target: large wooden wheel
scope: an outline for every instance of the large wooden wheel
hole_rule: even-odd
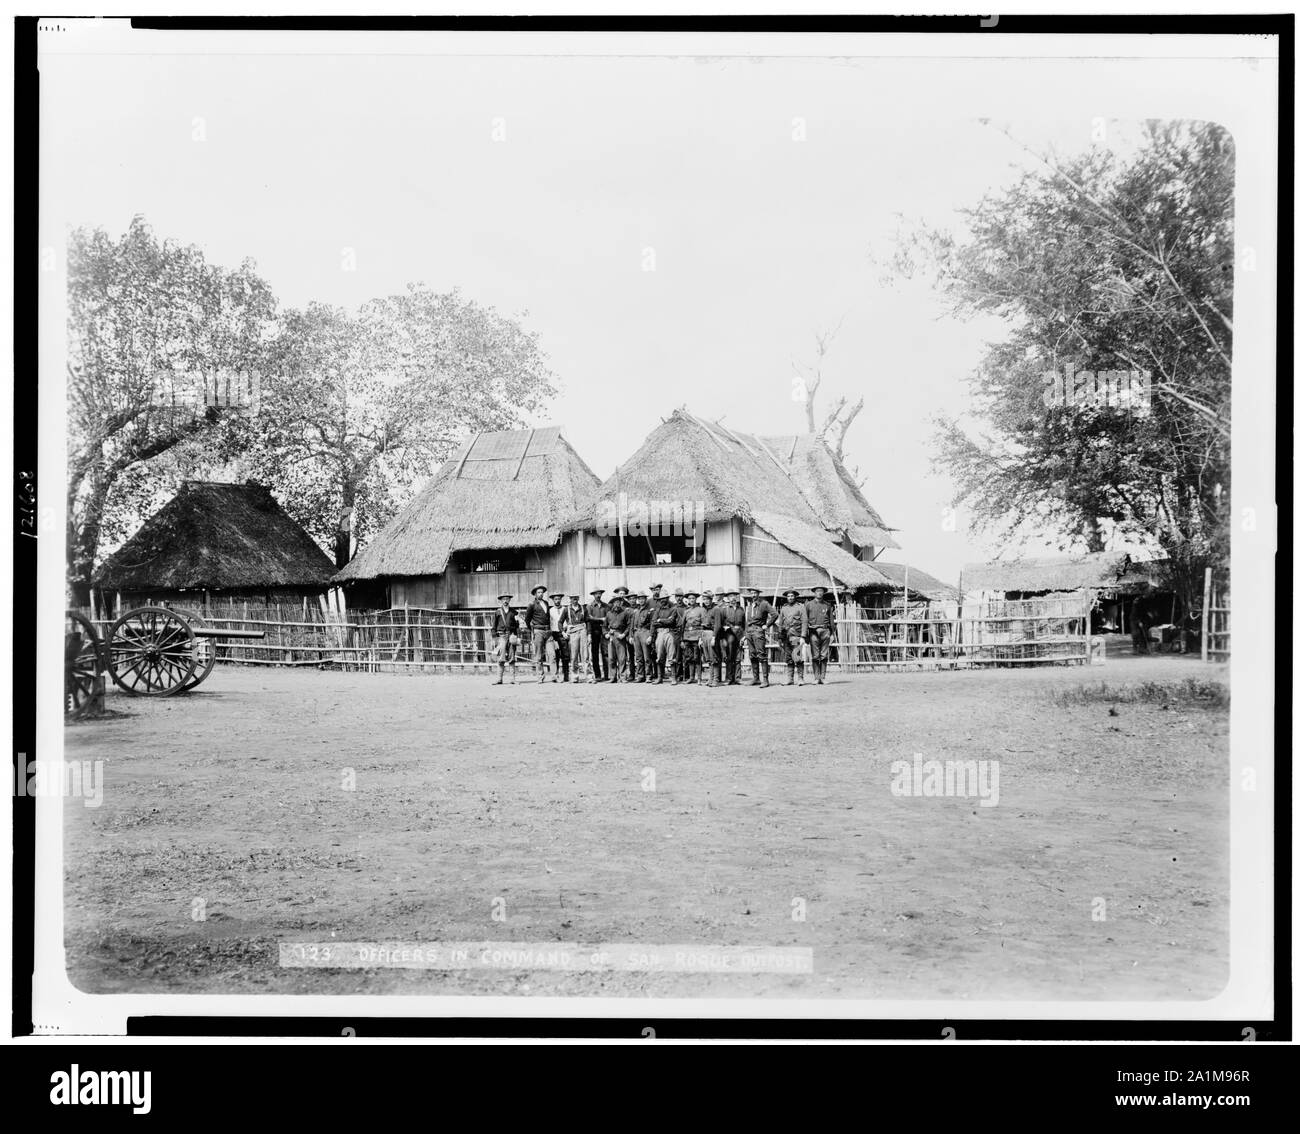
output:
[[[162,607],[147,606],[128,611],[112,627],[107,640],[108,666],[114,682],[127,693],[155,696],[172,695],[189,687],[198,665],[193,631],[188,621],[175,611]]]
[[[102,673],[102,657],[100,640],[91,622],[76,611],[66,611],[65,616],[65,719],[77,719],[83,716],[95,696],[97,683]]]
[[[216,649],[216,643],[209,637],[196,635],[194,647],[195,668],[192,675],[183,687],[185,691],[192,690],[210,675],[216,663],[217,658]]]

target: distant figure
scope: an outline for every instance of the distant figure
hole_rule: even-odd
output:
[[[1139,598],[1134,600],[1131,611],[1131,632],[1133,649],[1135,654],[1149,654],[1149,631],[1151,623],[1151,617],[1146,603],[1143,599]]]
[[[806,607],[800,600],[798,589],[791,587],[784,592],[785,603],[778,614],[778,635],[783,652],[786,672],[786,685],[798,684],[802,688],[804,681],[803,647],[809,633]]]
[[[547,645],[548,662],[552,667],[552,683],[558,681],[562,669],[564,682],[570,681],[570,659],[567,636],[564,631],[567,621],[567,610],[564,593],[557,593],[550,596],[550,635]]]
[[[590,658],[590,648],[586,620],[586,611],[580,600],[580,595],[574,594],[566,611],[564,630],[568,643],[568,649],[574,682],[581,683],[585,677],[592,680]]]
[[[603,600],[604,588],[596,588],[590,592],[591,602],[586,605],[586,615],[589,640],[589,646],[594,682],[599,683],[606,680],[605,669],[606,657],[605,628],[607,623],[608,607]]]
[[[525,611],[525,620],[531,640],[531,647],[539,683],[545,681],[546,671],[546,646],[550,638],[550,605],[545,596],[548,588],[542,584],[532,588],[532,600]]]
[[[499,665],[499,678],[494,684],[503,685],[506,665],[510,665],[511,675],[511,683],[515,684],[515,669],[517,652],[516,615],[510,606],[511,594],[503,594],[498,596],[499,605],[494,614],[492,633],[494,641],[493,655]]]

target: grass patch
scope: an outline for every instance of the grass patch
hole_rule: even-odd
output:
[[[1137,703],[1184,707],[1193,706],[1216,709],[1227,709],[1230,702],[1229,687],[1224,683],[1189,677],[1181,681],[1148,681],[1137,684],[1109,685],[1105,682],[1094,685],[1057,690],[1053,695],[1054,703],[1061,706],[1070,706],[1102,703],[1106,704]]]

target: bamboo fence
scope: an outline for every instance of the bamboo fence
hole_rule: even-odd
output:
[[[374,611],[345,611],[324,595],[317,601],[265,605],[226,600],[190,607],[177,603],[175,609],[214,629],[262,630],[263,640],[213,640],[219,663],[315,667],[367,672],[494,672],[491,658],[493,610],[456,611],[413,607]],[[962,604],[914,601],[885,608],[864,608],[851,604],[840,604],[830,663],[843,672],[1039,664],[1085,664],[1089,659],[1086,596],[1068,595],[1043,599]],[[785,655],[774,631],[769,631],[768,659],[779,667]],[[520,667],[532,664],[529,636],[521,635],[517,655]],[[112,623],[95,611],[97,627],[105,634]]]
[[[1212,568],[1206,568],[1202,612],[1202,660],[1221,662],[1229,660],[1231,652],[1230,631],[1231,606],[1229,593],[1222,584],[1214,582]]]
[[[1091,648],[1088,620],[1092,598],[1084,592],[1026,600],[983,602],[945,602],[905,601],[888,607],[864,608],[849,604],[840,606],[831,660],[843,673],[899,669],[921,670],[1038,664],[1089,664]]]

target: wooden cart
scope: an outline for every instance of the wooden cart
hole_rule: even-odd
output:
[[[101,688],[104,673],[127,694],[164,697],[193,689],[208,677],[216,663],[215,639],[263,639],[264,631],[222,630],[204,626],[196,615],[179,612],[168,607],[146,606],[129,610],[114,622],[103,640],[91,622],[76,611],[65,612],[65,719],[83,716]]]

